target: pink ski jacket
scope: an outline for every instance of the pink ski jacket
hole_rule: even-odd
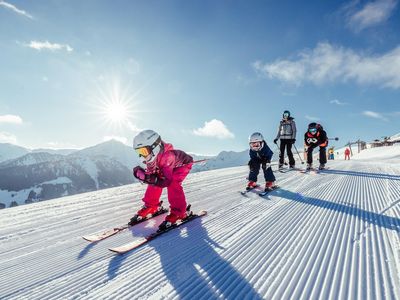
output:
[[[173,179],[173,173],[175,169],[182,167],[186,167],[190,169],[193,163],[193,157],[192,157],[183,151],[179,150],[175,150],[171,144],[162,142],[162,149],[153,162],[146,165],[146,174],[155,174],[158,178],[157,185],[163,187],[168,187]]]

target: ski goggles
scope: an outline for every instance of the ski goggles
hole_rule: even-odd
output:
[[[310,133],[315,134],[317,132],[317,128],[310,128],[309,131]]]
[[[285,113],[282,115],[284,116],[282,117],[287,119],[289,117],[289,113]]]
[[[249,143],[251,147],[260,147],[261,146],[261,142],[257,141],[258,142],[251,142]]]
[[[138,155],[146,158],[148,156],[152,153],[152,151],[151,147],[147,146],[143,147],[137,148],[135,150]]]

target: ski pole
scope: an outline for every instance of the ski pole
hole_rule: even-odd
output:
[[[328,140],[333,140],[338,141],[340,139],[337,137],[333,138],[328,138]]]
[[[210,160],[208,159],[200,159],[202,160],[197,160],[189,163],[183,164],[181,164],[174,167],[176,168],[184,166],[191,164],[194,164],[204,162]]]
[[[193,164],[198,163],[204,162],[210,160],[208,159],[203,159],[195,161],[192,162]]]
[[[302,164],[304,164],[304,161],[302,160],[300,155],[295,144],[293,144],[296,151]]]

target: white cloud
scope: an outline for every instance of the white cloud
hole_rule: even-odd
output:
[[[26,11],[19,9],[15,6],[14,5],[7,2],[2,1],[0,0],[0,6],[2,6],[13,11],[18,14],[29,18],[32,19],[33,19],[33,16],[26,12]]]
[[[299,52],[297,60],[283,60],[279,59],[274,62],[262,64],[259,60],[252,65],[255,71],[272,79],[274,78],[291,84],[300,85],[306,82],[310,82],[314,84],[320,84],[338,81],[342,82],[355,81],[359,84],[376,84],[395,89],[400,89],[400,46],[382,55],[369,55],[362,53],[357,53],[351,49],[335,46],[328,43],[319,43],[316,48]]]
[[[369,27],[375,26],[380,24],[386,21],[392,14],[397,4],[397,0],[378,0],[371,2],[367,3],[360,9],[356,11],[352,9],[347,12],[347,22],[349,27],[353,30],[357,32],[361,31]]]
[[[228,130],[228,129],[225,124],[221,121],[216,119],[214,119],[208,122],[206,121],[203,127],[193,130],[193,134],[200,136],[211,137],[215,137],[221,139],[223,139],[234,138],[234,134]]]
[[[335,100],[331,100],[330,103],[331,104],[342,105],[346,105],[349,103],[339,101],[338,99],[333,99]]]
[[[126,145],[128,144],[128,141],[126,137],[116,136],[105,136],[103,139],[103,141],[107,141],[114,140],[118,141]]]
[[[73,48],[67,44],[50,43],[49,41],[39,42],[41,41],[31,41],[30,43],[25,45],[26,46],[34,49],[39,51],[44,50],[57,51],[61,50],[65,50],[68,52],[72,52],[73,50]]]
[[[22,118],[18,116],[14,115],[0,115],[0,123],[5,123],[18,124],[22,124],[23,122]]]
[[[371,111],[363,111],[362,113],[363,115],[371,118],[380,119],[384,121],[388,121],[388,119],[382,114],[377,112]]]
[[[312,116],[306,115],[305,117],[307,120],[317,122],[315,121],[320,121],[320,118]]]
[[[3,143],[8,143],[15,144],[17,143],[17,139],[15,135],[5,132],[0,132],[0,142]]]
[[[131,122],[132,121],[127,120],[126,123],[127,127],[132,131],[132,134],[136,134],[144,130],[145,129],[140,128]]]

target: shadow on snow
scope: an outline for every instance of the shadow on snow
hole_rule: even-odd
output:
[[[178,296],[181,299],[194,299],[200,296],[205,299],[215,299],[220,297],[229,298],[228,296],[238,299],[262,299],[262,297],[256,292],[248,281],[227,261],[222,258],[216,250],[216,248],[223,249],[210,238],[206,230],[202,225],[201,220],[197,219],[192,221],[183,227],[169,232],[144,246],[145,247],[153,247],[159,256],[162,269],[169,283],[175,292],[168,294],[168,297]],[[110,261],[108,274],[110,279],[115,277],[122,262],[130,255],[134,254],[135,250],[122,256],[117,256]],[[134,226],[132,234],[135,236],[139,235],[139,231],[135,233]]]
[[[381,214],[389,209],[385,209],[382,213],[376,213],[352,206],[311,197],[304,196],[299,193],[295,193],[281,188],[275,192],[279,197],[294,201],[305,204],[332,210],[342,213],[351,215],[359,218],[368,223],[391,230],[396,230],[394,231],[400,232],[400,219]],[[400,202],[396,200],[389,208]]]
[[[325,173],[329,174],[346,175],[353,176],[357,176],[371,178],[381,179],[396,180],[400,180],[400,175],[396,175],[380,173],[373,173],[354,171],[349,171],[333,169],[328,169],[320,171],[323,175]]]

